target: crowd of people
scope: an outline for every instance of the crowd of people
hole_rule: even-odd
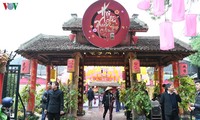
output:
[[[41,120],[45,120],[47,115],[48,120],[60,120],[60,116],[64,114],[63,107],[64,109],[64,104],[63,93],[59,88],[59,84],[56,80],[55,82],[49,82],[48,85],[48,89],[43,93],[42,98],[42,116]]]
[[[48,117],[48,120],[54,120],[52,119],[58,120],[60,119],[60,115],[64,114],[63,108],[64,106],[63,92],[59,89],[59,83],[57,82],[49,82],[47,86],[47,90],[43,93],[41,102],[43,103],[41,104],[42,110],[42,120],[45,120],[46,116]],[[178,103],[182,102],[181,101],[181,98],[178,93],[173,84],[169,83],[164,85],[165,91],[161,94],[158,96],[154,96],[152,100],[155,101],[156,99],[159,103],[161,107],[162,113],[162,120],[180,120],[179,113],[179,108]],[[120,112],[120,109],[125,109],[121,105],[120,98],[119,100],[120,92],[120,87],[117,87],[114,94],[113,91],[113,87],[107,87],[104,92],[102,102],[104,110],[103,115],[103,120],[105,120],[106,115],[109,110],[109,119],[112,120],[112,114],[114,106],[114,102],[116,107],[116,112]],[[195,102],[189,104],[189,109],[187,110],[194,111],[195,120],[200,120],[200,80],[195,80],[196,91],[197,91],[196,95]],[[87,93],[88,102],[88,106],[91,110],[92,106],[92,101],[96,99],[95,98],[94,91],[90,88]]]

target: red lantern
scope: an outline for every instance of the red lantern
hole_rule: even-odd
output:
[[[179,75],[182,76],[187,76],[188,74],[188,67],[186,63],[179,63]]]
[[[140,61],[138,59],[134,59],[133,61],[132,59],[132,73],[140,73]]]
[[[69,38],[72,42],[76,36],[76,34],[70,34],[69,37]]]
[[[30,73],[30,60],[23,60],[22,62],[21,73],[26,74]]]
[[[74,72],[75,70],[75,60],[73,59],[68,59],[67,62],[67,72]]]
[[[138,36],[132,36],[132,38],[133,44],[137,44],[138,40]]]

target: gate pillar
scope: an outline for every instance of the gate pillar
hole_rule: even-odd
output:
[[[2,73],[0,73],[0,105],[2,103],[2,99],[3,87],[4,74]]]
[[[158,77],[159,81],[160,93],[163,93],[164,91],[163,86],[162,88],[164,77],[164,67],[163,66],[159,66],[158,69]]]
[[[47,86],[50,81],[50,73],[51,67],[52,66],[48,65],[46,67],[46,74],[47,72],[46,77],[46,90],[49,88]]]
[[[34,93],[36,90],[36,85],[37,71],[37,60],[36,59],[32,59],[31,62],[31,77],[30,82],[31,86],[30,84],[30,89],[29,94],[30,92],[30,98],[29,96],[28,102],[27,111],[32,112],[34,112],[35,102],[35,93]]]
[[[178,74],[178,61],[173,61],[172,64],[173,74],[174,82],[174,86],[175,88],[179,87],[179,79],[177,78]]]

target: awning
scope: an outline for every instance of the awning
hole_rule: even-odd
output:
[[[120,86],[120,84],[116,82],[89,82],[88,86],[89,85],[90,86],[94,86],[105,87],[109,86],[116,87]]]

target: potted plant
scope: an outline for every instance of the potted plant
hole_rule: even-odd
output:
[[[120,93],[120,97],[122,101],[125,105],[127,110],[130,111],[134,110],[134,119],[139,120],[145,120],[146,118],[146,116],[148,116],[151,110],[151,101],[149,97],[148,92],[146,90],[146,83],[144,82],[135,82],[132,87],[128,89],[124,92],[123,91],[121,95]]]
[[[195,91],[196,91],[193,79],[189,77],[178,77],[178,78],[180,82],[180,84],[178,88],[177,89],[180,96],[182,100],[182,101],[183,102],[179,103],[180,111],[182,111],[182,116],[181,114],[182,119],[189,119],[188,114],[189,114],[188,109],[188,105],[189,103],[193,103],[195,98]]]

